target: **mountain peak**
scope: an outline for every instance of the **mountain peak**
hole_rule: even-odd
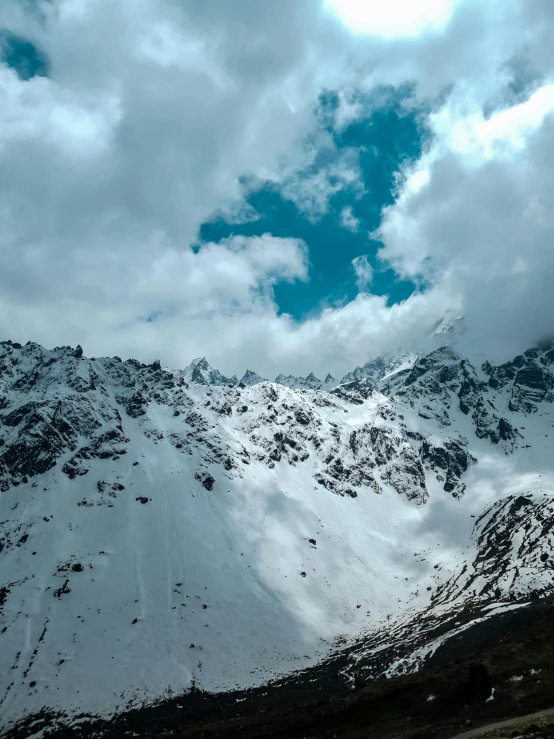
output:
[[[266,381],[265,379],[255,372],[249,369],[248,368],[240,380],[240,383],[246,386],[251,386]]]
[[[457,338],[463,334],[465,330],[465,328],[463,316],[456,314],[446,314],[436,325],[430,336],[431,339],[437,339],[441,340],[449,339],[449,340]]]
[[[206,385],[223,385],[236,384],[237,380],[235,376],[231,378],[224,376],[219,370],[212,368],[205,357],[195,358],[182,372],[182,375],[188,383]]]
[[[198,367],[203,368],[211,368],[211,367],[205,356],[204,356],[193,359],[189,367],[194,367],[194,368]]]

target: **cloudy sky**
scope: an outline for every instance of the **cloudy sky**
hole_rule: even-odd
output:
[[[0,338],[37,341],[47,346],[82,344],[87,355],[120,355],[180,368],[202,354],[224,373],[242,373],[247,366],[270,378],[279,372],[339,374],[377,354],[411,344],[447,312],[464,314],[471,339],[500,356],[517,352],[554,329],[554,2],[548,0],[200,0],[1,0],[0,17]]]

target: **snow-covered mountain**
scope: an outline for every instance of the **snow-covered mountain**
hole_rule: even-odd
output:
[[[464,316],[454,314],[450,314],[443,317],[436,325],[431,333],[430,338],[439,341],[449,340],[449,341],[457,339],[465,333]]]
[[[380,672],[409,669],[428,653],[440,622],[442,639],[452,632],[449,619],[461,610],[483,616],[554,590],[552,515],[554,502],[554,346],[535,347],[503,365],[476,366],[447,345],[424,355],[394,355],[370,361],[340,382],[307,377],[313,388],[289,378],[271,383],[248,372],[239,384],[198,359],[182,372],[115,358],[86,358],[81,348],[62,347],[49,351],[33,343],[24,345],[0,342],[0,714],[5,727],[46,707],[74,715],[83,711],[105,715],[197,687],[212,691],[252,686],[317,663],[334,652],[338,638],[358,644],[355,660],[379,653]]]
[[[294,389],[330,390],[338,385],[360,380],[368,379],[376,382],[412,366],[424,354],[423,350],[404,351],[400,349],[368,360],[364,365],[357,367],[338,380],[329,373],[323,382],[312,373],[305,377],[280,374],[276,377],[275,382]],[[424,334],[421,338],[420,345],[434,348],[445,345],[456,345],[465,332],[463,316],[447,315],[437,324],[433,328],[430,334]]]
[[[311,371],[306,377],[280,374],[275,379],[275,383],[294,389],[330,390],[339,385],[363,379],[368,379],[376,382],[412,366],[424,354],[423,350],[404,351],[400,349],[368,360],[365,364],[349,372],[340,381],[328,373],[323,381]],[[267,380],[248,368],[239,381],[235,375],[229,378],[211,366],[205,358],[197,358],[181,374],[188,383],[207,385],[233,385],[240,382],[244,385],[255,385]],[[422,335],[420,343],[424,346],[430,345],[434,347],[445,345],[456,345],[459,339],[465,332],[463,317],[455,315],[448,315],[435,325],[431,333]]]

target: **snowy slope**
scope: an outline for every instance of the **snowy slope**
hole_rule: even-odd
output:
[[[497,608],[553,590],[552,548],[554,348],[534,348],[505,365],[476,367],[448,346],[423,356],[386,359],[371,373],[329,389],[297,389],[251,377],[252,385],[225,378],[201,359],[182,372],[115,358],[87,359],[80,348],[56,348],[0,343],[0,714],[5,726],[44,707],[104,714],[187,690],[194,684],[210,691],[252,686],[317,662],[332,652],[337,638],[367,636],[375,649],[396,623],[398,639],[408,639],[403,625],[419,613],[433,619],[468,603]]]

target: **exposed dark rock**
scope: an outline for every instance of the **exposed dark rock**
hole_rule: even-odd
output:
[[[138,418],[146,413],[148,402],[147,398],[141,393],[137,392],[128,400],[126,404],[125,409],[128,415],[133,418]]]
[[[197,477],[201,482],[204,488],[210,491],[214,488],[215,480],[211,475],[207,474],[206,475],[198,476]]]
[[[67,594],[71,592],[71,590],[68,586],[69,581],[70,580],[66,579],[63,585],[59,588],[54,591],[54,597],[60,599],[62,595]]]
[[[6,586],[2,586],[1,588],[0,586],[0,615],[4,614],[3,613],[3,608],[6,602],[8,594],[10,593],[10,589]]]

